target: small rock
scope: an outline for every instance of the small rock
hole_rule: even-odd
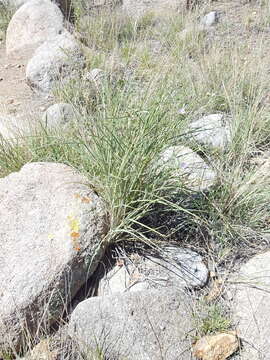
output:
[[[193,354],[197,359],[206,360],[224,360],[231,356],[235,352],[239,349],[239,340],[237,336],[236,332],[232,331],[233,332],[223,333],[219,334],[210,336],[206,336],[197,341],[193,347]]]
[[[219,148],[222,150],[226,149],[232,139],[230,126],[224,119],[224,114],[212,114],[203,117],[194,122],[189,125],[189,130],[191,131],[191,135],[199,144],[210,146],[214,148]]]
[[[171,182],[177,181],[179,185],[180,180],[189,188],[195,191],[201,191],[207,189],[214,184],[216,178],[216,174],[204,160],[200,156],[190,149],[181,145],[177,146],[172,146],[162,152],[159,159],[156,164],[157,172],[164,171],[169,171],[171,176]]]
[[[71,122],[76,118],[76,114],[72,105],[65,103],[59,103],[51,106],[46,110],[42,117],[42,121],[46,127],[51,128],[53,128],[59,126],[64,126]]]
[[[13,16],[8,26],[6,36],[6,49],[8,56],[14,52],[21,51],[30,48],[32,52],[40,45],[46,41],[55,37],[65,30],[63,23],[64,21],[62,13],[55,4],[48,0],[31,0],[20,7]]]
[[[210,27],[214,25],[218,22],[219,19],[217,11],[212,11],[207,14],[201,19],[201,24],[206,27]]]
[[[127,258],[123,266],[116,266],[106,274],[100,282],[98,293],[101,296],[113,294],[118,292],[137,291],[167,287],[171,287],[180,289],[204,286],[208,280],[209,271],[203,262],[201,256],[190,250],[172,246],[165,246],[162,250],[158,252],[157,256],[151,256],[143,257],[138,254],[131,256],[132,260]]]

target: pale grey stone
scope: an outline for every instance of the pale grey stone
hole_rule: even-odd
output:
[[[45,112],[42,117],[42,122],[47,128],[64,127],[69,124],[76,119],[76,113],[72,105],[67,103],[56,103],[58,104],[51,105]]]
[[[217,11],[212,11],[207,14],[201,19],[201,23],[203,26],[210,27],[214,25],[218,22],[218,15]]]
[[[243,349],[241,352],[241,360],[268,360],[270,349],[270,329],[269,325],[270,313],[270,251],[257,255],[242,266],[238,274],[234,275],[231,280],[234,284],[232,293],[235,292],[232,306],[233,316],[239,336],[242,340],[243,344]]]
[[[22,52],[30,48],[33,51],[40,45],[46,41],[52,39],[64,31],[64,21],[63,16],[59,8],[49,0],[31,0],[20,7],[16,12],[12,18],[7,29],[6,38],[6,50],[8,55],[18,51]]]
[[[190,124],[189,128],[191,132],[191,135],[198,143],[216,148],[220,148],[222,150],[226,149],[230,143],[232,139],[230,126],[228,122],[224,118],[224,114],[212,114],[203,117],[195,121]]]
[[[36,50],[33,56],[28,63],[26,69],[26,80],[29,85],[40,92],[49,93],[57,83],[59,81],[76,75],[78,70],[80,70],[84,65],[84,58],[81,49],[79,45],[71,34],[66,31],[65,32],[57,36],[52,40],[44,43]]]
[[[98,292],[99,296],[110,295],[118,292],[137,291],[159,288],[170,287],[181,289],[195,287],[202,287],[207,283],[209,272],[200,255],[190,250],[171,245],[162,248],[158,253],[159,256],[141,256],[138,254],[132,254],[130,258],[126,258],[122,266],[115,266],[109,271],[105,275],[100,282]]]
[[[216,178],[216,174],[214,170],[197,154],[189,148],[181,145],[176,146],[172,146],[162,152],[156,164],[158,172],[163,171],[169,171],[171,174],[171,181],[181,181],[188,187],[193,190],[198,191],[207,189],[215,183]]]
[[[108,359],[143,360],[165,359],[170,360],[180,359],[185,360],[190,360],[192,331],[194,328],[192,320],[192,298],[179,291],[171,289],[151,290],[91,298],[82,302],[77,306],[72,314],[69,326],[69,334],[78,344],[81,350],[87,354],[95,353],[99,349],[103,356]]]
[[[87,185],[87,179],[82,176],[66,165],[54,163],[31,163],[24,166],[20,171],[0,179],[0,280],[0,349],[2,350],[11,345],[18,346],[22,343],[23,337],[40,330],[58,320],[73,297],[94,271],[103,253],[102,239],[106,232],[106,213],[104,205],[100,198]]]

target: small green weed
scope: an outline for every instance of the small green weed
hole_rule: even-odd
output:
[[[197,333],[199,338],[200,337],[217,333],[225,332],[229,330],[232,324],[228,314],[226,312],[221,305],[217,304],[209,305],[205,304],[201,304],[200,310],[198,314],[195,314],[194,319]]]

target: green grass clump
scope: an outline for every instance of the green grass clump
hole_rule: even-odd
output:
[[[75,21],[77,30],[81,33],[85,44],[90,47],[100,51],[111,51],[118,46],[120,46],[125,43],[141,39],[145,36],[145,32],[150,31],[155,22],[154,16],[150,13],[143,16],[136,21],[127,15],[120,12],[113,12],[110,10],[104,9],[95,15],[89,16],[82,16],[84,17],[77,16],[77,20]]]
[[[11,5],[7,3],[3,2],[0,3],[0,36],[2,36],[1,34],[5,34],[7,28],[12,16],[13,15],[15,11]]]
[[[228,316],[228,314],[224,313],[224,309],[219,305],[215,304],[216,305],[210,305],[205,309],[206,311],[206,315],[202,317],[202,318],[198,327],[197,330],[201,337],[202,336],[207,335],[211,335],[216,333],[220,333],[228,331],[231,327],[231,321]]]
[[[197,26],[200,9],[193,13],[176,15],[171,13],[157,14],[150,13],[138,18],[131,18],[118,11],[103,10],[84,18],[77,9],[75,27],[83,34],[84,42],[90,46],[86,71],[98,66],[104,71],[106,77],[98,84],[87,82],[78,77],[62,84],[55,91],[55,101],[71,103],[80,115],[69,131],[51,131],[44,129],[18,142],[0,142],[0,170],[2,176],[17,170],[25,163],[31,161],[54,161],[69,164],[87,175],[92,185],[106,202],[109,216],[109,241],[118,241],[129,238],[147,240],[142,228],[146,229],[147,224],[140,221],[159,204],[168,212],[188,213],[190,217],[191,241],[198,242],[193,229],[206,229],[207,236],[219,245],[238,244],[256,233],[255,239],[268,225],[270,183],[268,172],[252,164],[252,160],[256,153],[269,149],[270,118],[268,105],[264,101],[268,90],[267,59],[262,59],[261,38],[250,56],[250,45],[232,43],[229,48],[211,38]],[[224,151],[199,146],[199,151],[217,173],[216,185],[207,192],[196,197],[187,206],[171,201],[171,193],[186,192],[186,183],[180,177],[178,187],[172,189],[166,180],[170,174],[157,175],[152,164],[162,151],[172,145],[189,144],[189,133],[187,127],[189,122],[203,115],[217,112],[225,114],[230,124],[232,141]],[[183,37],[183,29],[188,29],[188,33]]]

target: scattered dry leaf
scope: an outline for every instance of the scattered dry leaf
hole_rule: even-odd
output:
[[[26,358],[28,360],[56,360],[58,356],[59,355],[57,350],[51,351],[50,348],[49,344],[49,340],[41,340],[39,344],[38,343]]]
[[[214,279],[212,283],[212,287],[209,292],[207,296],[205,297],[206,301],[210,302],[216,299],[222,294],[223,288],[223,281],[220,279]]]
[[[238,349],[239,345],[239,340],[235,331],[231,331],[231,332],[214,335],[210,336],[206,336],[197,341],[193,346],[193,354],[197,359],[206,360],[225,360],[230,356]]]
[[[82,197],[81,200],[83,203],[90,203],[92,201],[91,198],[87,197]]]

